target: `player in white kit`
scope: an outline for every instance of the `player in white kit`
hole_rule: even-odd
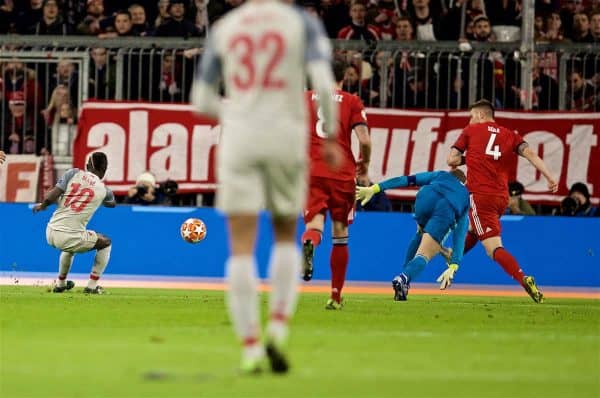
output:
[[[297,8],[274,0],[250,0],[221,19],[209,33],[201,62],[200,74],[194,84],[191,99],[198,112],[220,118],[222,129],[217,158],[217,173],[219,184],[217,191],[217,206],[227,215],[230,233],[230,255],[226,265],[228,287],[227,304],[235,331],[243,344],[241,370],[250,373],[259,371],[266,351],[273,372],[286,373],[289,366],[284,350],[288,334],[288,323],[295,309],[301,256],[296,243],[296,220],[303,208],[305,198],[308,143],[306,112],[303,91],[307,71],[314,90],[320,93],[324,130],[329,136],[324,147],[324,156],[334,166],[341,156],[335,140],[336,112],[332,98],[334,87],[330,61],[331,47],[320,22]],[[269,320],[263,347],[260,324],[258,287],[254,250],[258,213],[263,208],[271,212],[275,238],[269,269],[271,292],[269,300]],[[222,78],[226,100],[222,102],[217,92]]]
[[[72,264],[74,254],[96,250],[96,255],[88,283],[83,293],[96,294],[101,294],[105,291],[97,282],[106,268],[110,255],[111,247],[111,241],[108,237],[90,230],[86,230],[87,224],[100,205],[107,207],[115,207],[116,203],[113,193],[105,186],[101,180],[104,176],[107,168],[107,156],[101,152],[94,152],[89,158],[85,171],[76,168],[68,170],[47,194],[43,202],[35,205],[33,209],[34,213],[45,210],[50,204],[57,202],[57,208],[53,214],[47,226],[46,235],[48,244],[60,250],[58,282],[52,291],[56,293],[61,293],[74,287],[74,282],[66,279]]]

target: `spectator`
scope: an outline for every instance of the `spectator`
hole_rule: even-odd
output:
[[[345,72],[343,85],[342,89],[352,94],[360,96],[360,87],[359,70],[355,65],[349,64]]]
[[[524,191],[524,186],[520,182],[516,181],[511,181],[508,186],[509,196],[509,202],[508,207],[506,213],[514,215],[535,215],[536,213],[532,207],[526,200],[521,197]]]
[[[571,110],[586,111],[593,111],[598,109],[598,100],[595,87],[589,82],[585,81],[580,71],[573,71],[568,74],[567,87],[567,109]]]
[[[414,28],[411,21],[409,17],[400,17],[396,22],[395,36],[397,41],[403,42],[408,41],[412,41],[414,38]]]
[[[113,22],[113,26],[109,28],[110,31],[105,33],[101,33],[98,37],[102,39],[119,37],[130,36],[134,35],[132,28],[133,27],[130,13],[126,10],[121,10],[116,12]]]
[[[490,21],[486,15],[480,15],[473,19],[473,36],[475,41],[482,42],[486,42],[493,41],[492,35],[492,31]]]
[[[583,0],[566,0],[561,2],[562,6],[559,14],[562,21],[564,36],[570,38],[572,37],[573,29],[574,15],[584,11]]]
[[[85,17],[81,23],[77,26],[77,30],[80,34],[87,35],[97,35],[101,32],[101,28],[100,24],[101,20],[105,18],[104,13],[104,5],[103,0],[87,0],[86,9],[87,13]]]
[[[412,9],[409,16],[416,26],[416,34],[417,40],[430,41],[436,41],[436,36],[435,32],[437,29],[437,21],[430,7],[430,0],[412,0]]]
[[[562,21],[563,21],[560,14],[555,12],[553,12],[547,16],[544,21],[545,24],[543,33],[542,38],[545,41],[555,42],[564,40],[563,26]]]
[[[14,33],[15,28],[14,9],[14,5],[13,0],[5,0],[0,2],[0,34]]]
[[[569,196],[567,196],[562,200],[560,205],[558,209],[553,210],[553,215],[560,216],[574,216],[577,208],[577,204],[576,200]]]
[[[168,10],[170,0],[159,0],[158,5],[158,15],[155,21],[154,25],[155,29],[167,21],[170,17]]]
[[[380,33],[381,39],[386,40],[390,40],[394,39],[395,35],[395,21],[397,20],[398,16],[395,9],[395,4],[393,0],[380,0],[377,5],[377,15],[375,15],[374,20],[376,26]]]
[[[244,0],[210,0],[207,5],[207,15],[208,13],[209,24],[213,24],[220,18],[228,12],[242,4]]]
[[[33,130],[32,115],[26,115],[26,111],[25,96],[23,91],[14,91],[9,93],[8,94],[8,106],[9,114],[5,124],[5,130],[7,139],[6,146],[8,149],[7,153],[12,154],[19,154],[23,152],[22,143],[25,136],[31,134]]]
[[[146,13],[144,7],[138,4],[132,4],[128,9],[131,16],[132,24],[132,31],[135,36],[145,36],[149,35],[149,26],[146,19]]]
[[[98,47],[91,49],[92,64],[89,70],[89,77],[88,94],[90,98],[101,99],[113,99],[116,79],[116,70],[114,64],[109,65],[108,62],[107,48]]]
[[[575,216],[584,217],[600,216],[600,212],[599,212],[597,207],[592,207],[590,200],[590,194],[588,188],[586,184],[581,182],[577,182],[572,185],[569,192],[569,197],[573,198],[577,202],[577,207],[574,214]]]
[[[68,87],[64,85],[58,85],[53,91],[50,98],[48,105],[43,111],[42,109],[42,114],[47,124],[52,125],[54,122],[56,115],[60,110],[63,104],[71,104],[71,99]]]
[[[600,9],[592,12],[590,16],[591,24],[591,35],[594,43],[600,43]]]
[[[572,38],[574,42],[581,42],[590,43],[594,41],[593,37],[590,31],[590,25],[588,15],[582,12],[580,13],[576,13],[573,18],[573,33]]]
[[[532,74],[533,80],[532,109],[537,110],[554,110],[558,109],[559,89],[556,80],[544,72],[544,71],[540,64],[540,56],[534,52],[533,57]],[[527,93],[515,86],[511,86],[516,96],[516,103],[513,104],[513,107],[523,107],[527,97]],[[517,76],[520,76],[520,71],[518,71]]]
[[[59,15],[60,12],[57,0],[44,0],[42,10],[42,19],[30,28],[30,33],[37,35],[67,35],[71,33],[71,28],[67,23],[63,21],[62,16]]]
[[[361,205],[361,201],[356,201],[356,211],[369,211],[388,212],[392,211],[392,207],[391,203],[389,199],[383,190],[378,193],[374,194],[372,198],[363,206]],[[357,185],[363,187],[368,187],[375,184],[367,178],[362,177],[357,180]]]
[[[379,30],[374,26],[366,23],[366,11],[367,13],[366,3],[361,0],[354,0],[350,7],[351,24],[339,30],[337,37],[338,39],[353,40],[362,40],[368,42],[378,41],[381,38]]]
[[[351,24],[351,21],[349,9],[347,2],[343,0],[321,0],[321,13],[323,22],[330,38],[337,38],[338,32],[346,26]]]
[[[36,26],[41,20],[43,15],[42,4],[42,0],[29,0],[28,5],[25,9],[18,13],[16,24],[18,34],[29,34],[31,30],[31,27]]]
[[[208,6],[209,0],[193,0],[192,5],[190,10],[190,14],[192,17],[193,22],[199,32],[207,32],[210,22],[209,24]]]
[[[58,117],[54,118],[54,121],[52,125],[51,135],[52,141],[52,152],[54,156],[71,156],[71,151],[72,143],[74,139],[76,131],[76,127],[74,123],[73,114],[73,109],[69,103],[62,103],[58,111]]]
[[[170,18],[156,29],[156,36],[175,37],[181,37],[185,38],[192,37],[199,37],[203,32],[199,32],[194,24],[184,18],[186,10],[184,0],[170,0],[168,10]]]
[[[502,1],[486,1],[485,6],[486,15],[489,16],[491,25],[495,26],[499,25],[512,26],[521,26],[521,18],[522,4],[521,0],[504,0]]]
[[[158,93],[153,94],[153,99],[157,99],[161,102],[182,102],[182,95],[181,86],[177,78],[180,74],[178,72],[179,68],[175,61],[173,53],[166,53],[163,54],[160,72],[160,76],[158,88]]]

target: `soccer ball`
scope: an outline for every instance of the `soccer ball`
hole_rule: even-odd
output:
[[[200,242],[206,237],[207,231],[206,227],[203,221],[199,219],[194,218],[190,218],[182,223],[180,230],[181,235],[184,240],[189,243],[195,244]]]

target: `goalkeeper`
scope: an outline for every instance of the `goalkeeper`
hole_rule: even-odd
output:
[[[453,249],[447,270],[438,279],[442,290],[450,285],[462,259],[465,237],[468,229],[469,193],[464,184],[466,177],[462,170],[456,169],[451,171],[439,171],[418,173],[414,175],[395,177],[367,187],[356,187],[356,197],[363,206],[378,192],[390,189],[417,186],[422,187],[416,195],[415,208],[415,218],[418,225],[417,233],[410,242],[407,253],[403,271],[400,275],[395,277],[392,283],[395,292],[394,301],[406,301],[410,286],[410,282],[420,274],[431,259],[442,250],[441,245],[446,235],[452,232]]]

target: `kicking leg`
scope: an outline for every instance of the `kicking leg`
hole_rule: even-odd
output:
[[[408,291],[410,287],[410,281],[419,275],[424,269],[427,264],[440,250],[440,244],[428,233],[423,233],[422,236],[421,242],[413,259],[406,264],[403,270],[403,273],[396,277],[392,282],[395,294],[393,299],[396,301],[404,301],[407,299]]]
[[[314,252],[316,248],[320,243],[322,238],[322,233],[324,225],[324,214],[318,213],[312,219],[305,224],[305,230],[301,238],[303,246],[303,279],[306,281],[311,281],[313,274],[313,262]]]
[[[98,234],[98,239],[93,249],[96,249],[96,253],[87,286],[84,290],[84,293],[93,294],[104,294],[104,289],[100,286],[97,283],[106,268],[109,260],[112,247],[110,238],[101,234]]]

